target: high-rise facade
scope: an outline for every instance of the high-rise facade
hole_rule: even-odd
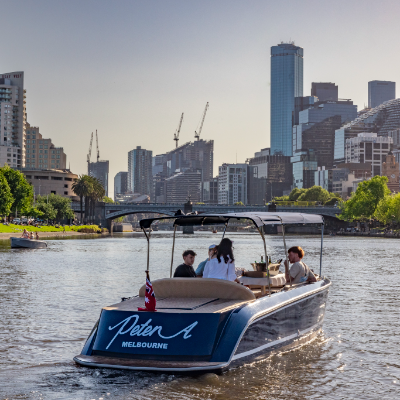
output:
[[[123,195],[128,193],[128,172],[124,172],[122,171],[116,174],[114,178],[114,201],[116,201],[116,198],[118,194],[119,194]]]
[[[380,81],[376,80],[368,82],[368,107],[373,108],[378,106],[384,102],[390,100],[395,99],[395,87],[396,83],[389,81]]]
[[[336,83],[318,82],[319,83],[313,82],[312,85],[311,92],[311,96],[315,96],[318,97],[319,101],[338,101],[338,86],[334,84]]]
[[[292,156],[292,130],[295,107],[295,97],[303,97],[303,48],[296,46],[292,43],[282,43],[271,47],[271,123],[270,127],[271,141],[271,154],[278,154],[288,156]]]
[[[102,161],[93,162],[89,162],[88,165],[88,175],[98,179],[101,183],[103,186],[105,190],[105,196],[108,196],[108,191],[109,169],[109,161],[102,160]]]
[[[26,124],[25,156],[25,168],[46,169],[60,169],[64,170],[67,168],[66,155],[62,147],[57,147],[53,144],[51,139],[44,139],[39,131],[39,127],[34,127],[27,123]]]
[[[234,205],[235,203],[240,202],[246,205],[247,203],[247,180],[248,164],[224,164],[219,167],[218,186],[218,204]]]
[[[24,144],[25,134],[26,115],[24,81],[24,72],[19,71],[8,73],[0,74],[0,167],[6,164],[14,168],[20,168],[24,166],[25,162]]]
[[[148,195],[153,201],[153,186],[152,163],[152,151],[140,148],[142,146],[138,146],[128,153],[128,191],[134,193],[139,193],[143,195]]]

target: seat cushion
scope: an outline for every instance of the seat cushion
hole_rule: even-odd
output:
[[[251,290],[235,282],[218,279],[208,278],[166,278],[153,281],[152,284],[156,297],[163,298],[167,297],[172,298],[213,298],[237,300],[254,300],[255,297]],[[139,297],[145,297],[145,284],[139,289]]]

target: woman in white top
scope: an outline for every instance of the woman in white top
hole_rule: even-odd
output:
[[[224,238],[218,247],[218,251],[217,255],[207,262],[203,274],[203,278],[213,278],[226,280],[233,281],[237,281],[235,270],[234,258],[232,250],[232,242],[229,238]]]

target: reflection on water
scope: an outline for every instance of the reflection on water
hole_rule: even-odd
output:
[[[1,288],[0,293],[0,398],[17,399],[209,399],[320,399],[358,398],[369,399],[397,399],[400,395],[399,335],[400,331],[400,270],[397,253],[398,241],[390,239],[327,237],[324,244],[324,274],[331,278],[333,283],[329,296],[323,332],[318,338],[299,349],[273,356],[263,361],[232,370],[219,376],[212,374],[185,376],[87,368],[76,366],[71,358],[79,353],[87,336],[98,317],[102,306],[114,303],[121,298],[135,294],[143,283],[146,266],[146,241],[141,234],[125,234],[110,238],[48,241],[48,250],[26,250],[10,249],[8,241],[0,241]],[[172,239],[169,234],[155,232],[152,241],[151,264],[151,279],[169,276]],[[234,239],[235,255],[238,266],[246,266],[258,259],[263,252],[261,239],[255,234],[229,234]],[[196,264],[206,258],[208,246],[220,239],[220,234],[197,233],[183,238],[180,234],[176,244],[175,265],[180,264],[182,251],[190,247],[198,253]],[[301,245],[306,251],[305,263],[318,269],[320,239],[316,237],[291,236],[287,245]],[[283,246],[279,237],[267,237],[269,251],[274,259],[283,257]]]

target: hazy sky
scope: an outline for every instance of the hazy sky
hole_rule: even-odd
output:
[[[39,127],[44,137],[51,137],[56,146],[64,146],[72,171],[79,174],[87,171],[86,160],[91,132],[97,129],[99,136],[100,158],[110,160],[110,195],[113,195],[113,180],[116,173],[127,170],[127,152],[139,145],[158,154],[171,150],[175,145],[173,138],[181,113],[185,113],[179,142],[192,141],[206,103],[210,103],[201,138],[215,140],[214,174],[223,162],[241,162],[269,144],[270,115],[270,47],[284,41],[294,40],[295,44],[304,48],[304,95],[310,95],[311,82],[334,82],[339,85],[339,97],[352,99],[360,110],[367,103],[368,80],[390,80],[400,82],[399,53],[400,26],[398,22],[400,1],[353,0],[337,1],[215,0],[69,1],[6,1],[0,0],[1,20],[0,73],[24,70],[27,95],[28,123]]]

